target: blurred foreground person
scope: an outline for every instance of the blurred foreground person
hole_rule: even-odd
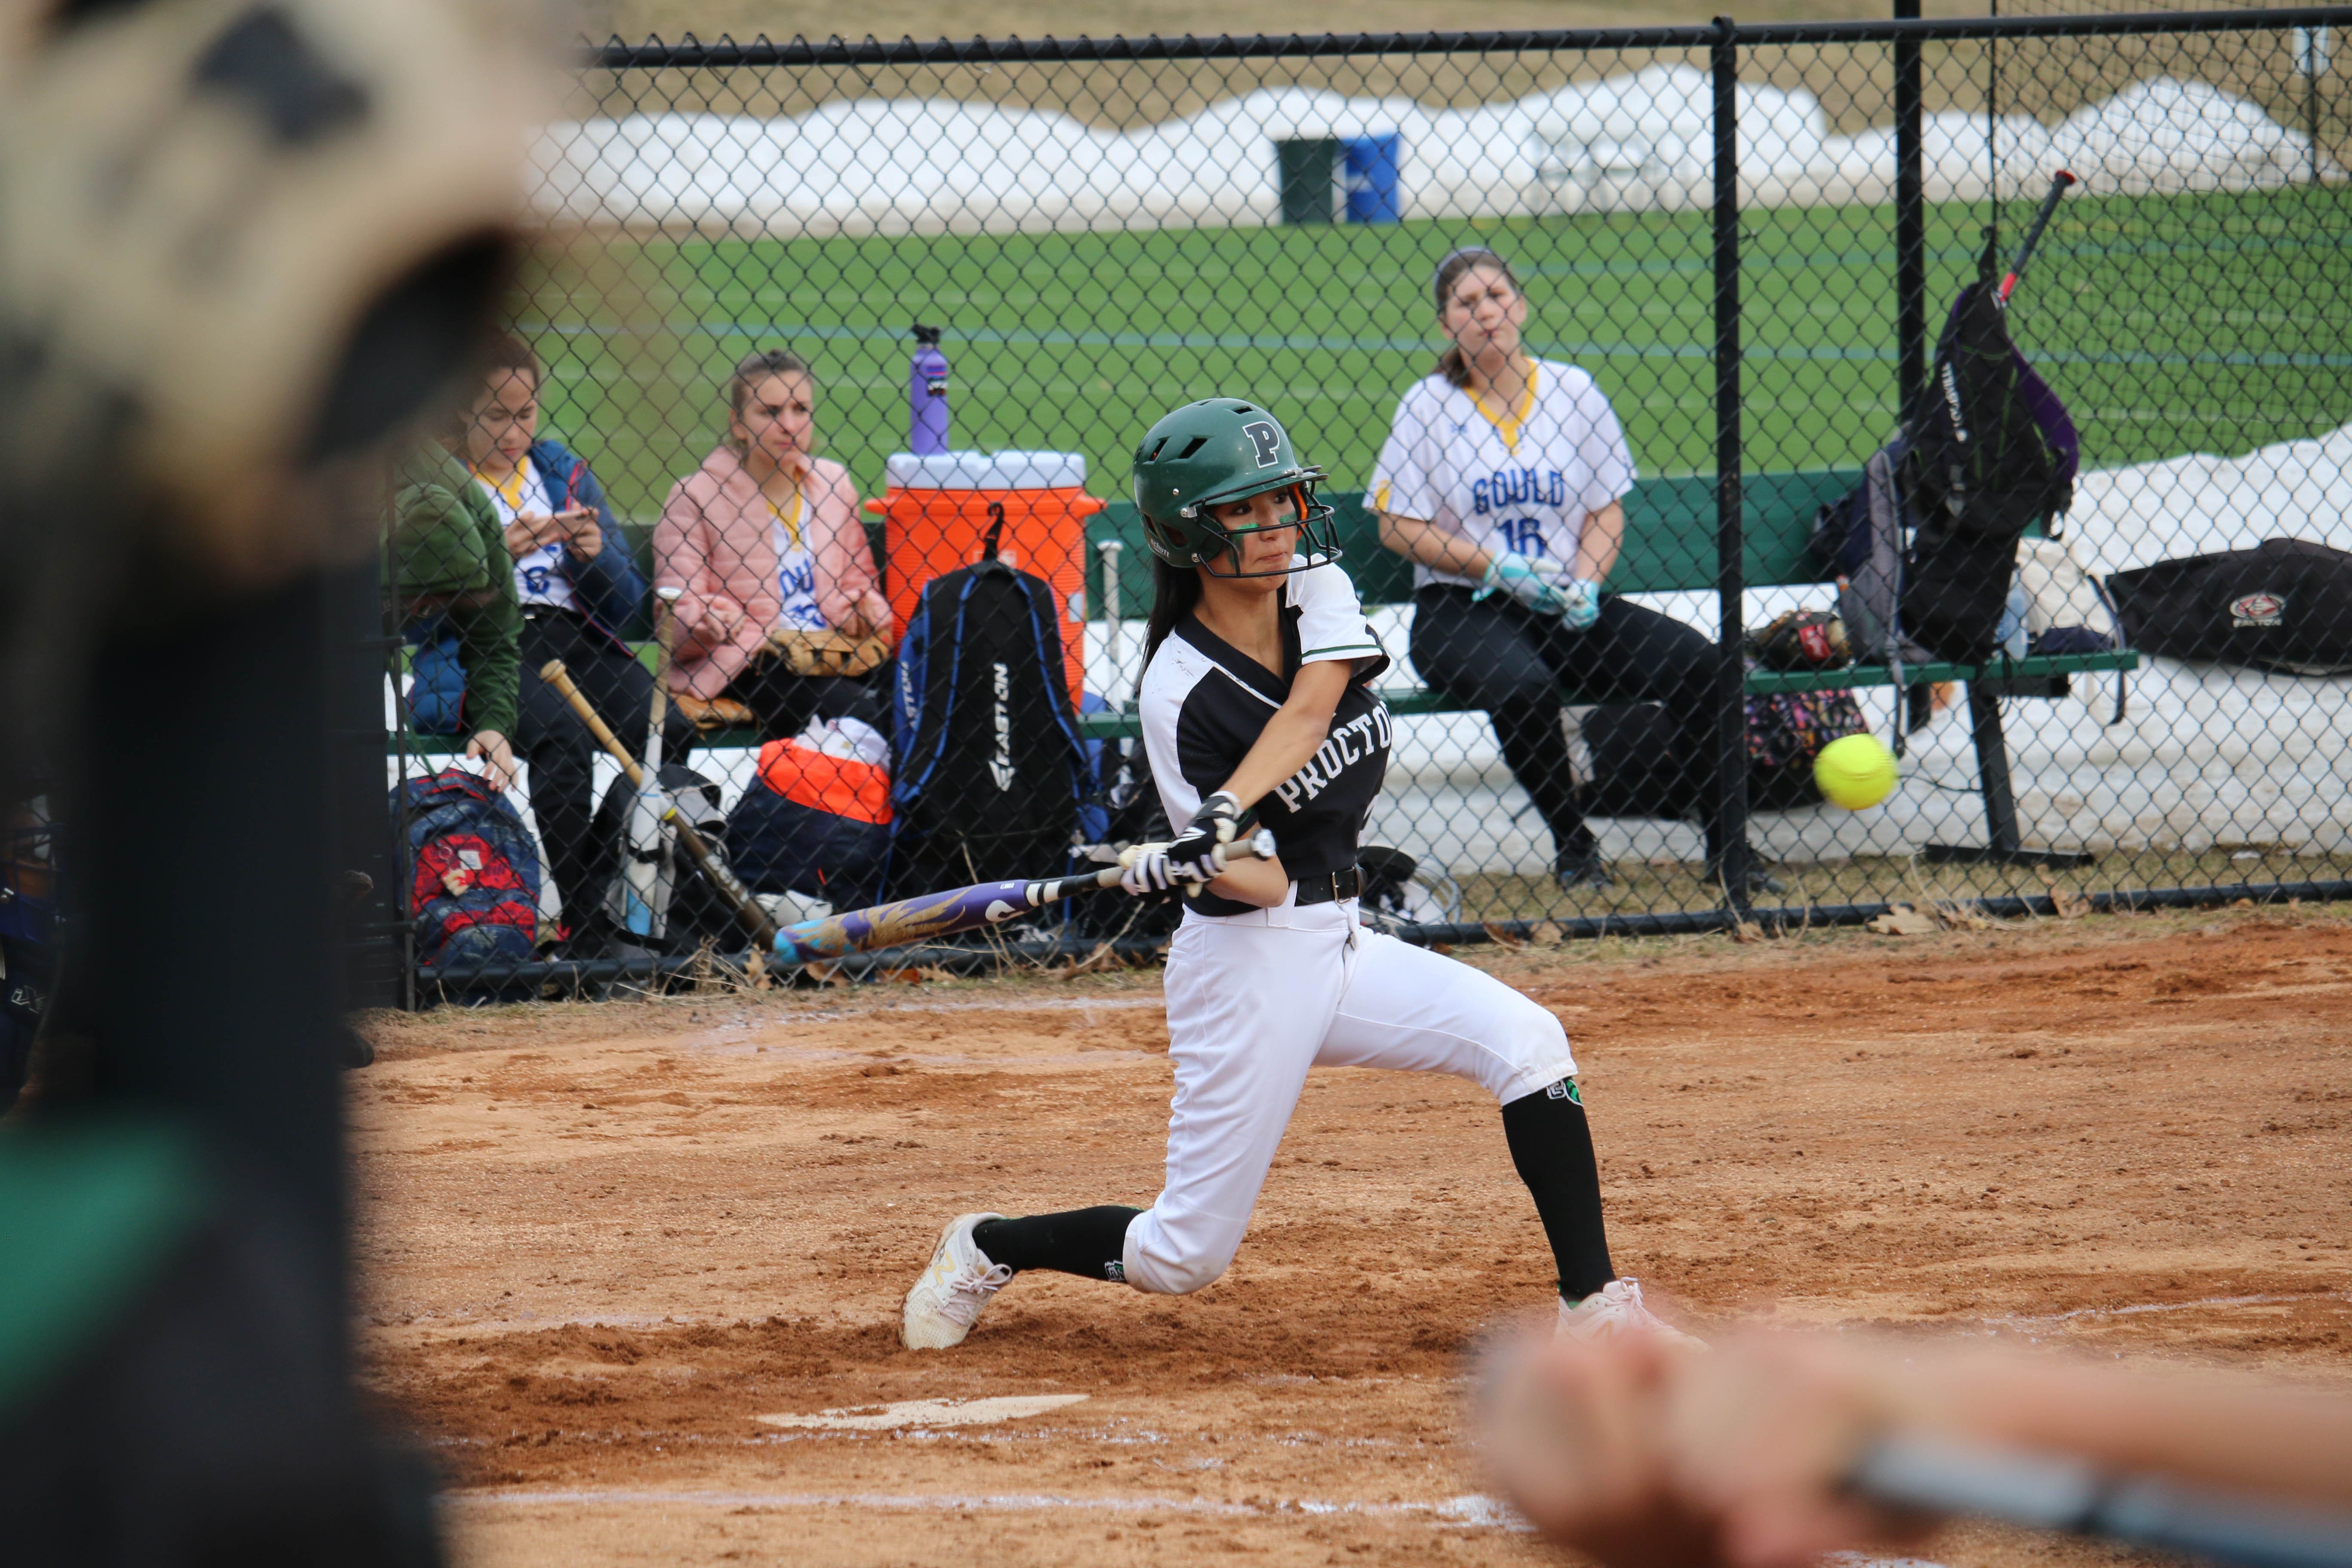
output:
[[[2352,1540],[2306,1510],[2352,1510],[2352,1394],[2285,1386],[2250,1376],[2093,1364],[2050,1353],[2016,1353],[1844,1335],[1752,1333],[1694,1355],[1651,1335],[1533,1344],[1503,1353],[1481,1409],[1483,1447],[1501,1489],[1547,1537],[1616,1568],[1798,1568],[1834,1551],[1897,1552],[1916,1545],[1943,1521],[1937,1512],[1873,1500],[1896,1460],[1931,1489],[1954,1498],[1974,1482],[1980,1511],[2023,1521],[2018,1503],[2032,1494],[2051,1527],[2086,1528],[2098,1519],[2060,1517],[2071,1488],[2114,1501],[2113,1481],[2168,1483],[2177,1492],[2139,1489],[2141,1519],[2181,1518],[2210,1499],[2242,1541],[2270,1529],[2296,1535],[2296,1551],[2269,1561],[2352,1562]]]
[[[395,430],[444,411],[516,269],[518,171],[535,100],[524,51],[486,8],[433,0],[121,0],[16,7],[0,35],[0,803],[32,795],[31,758],[53,769],[57,831],[72,847],[56,989],[37,1044],[36,1093],[0,1130],[0,1557],[12,1568],[151,1568],[310,1563],[419,1568],[439,1562],[428,1470],[382,1434],[353,1384],[341,1065],[347,1039],[337,887],[387,853],[378,536],[388,498],[382,454]]]

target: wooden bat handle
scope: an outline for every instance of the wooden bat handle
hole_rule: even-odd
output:
[[[561,658],[546,663],[540,671],[541,678],[566,700],[594,738],[613,755],[633,785],[641,789],[645,786],[645,776],[634,756],[622,744],[576,686]]]
[[[773,944],[778,928],[767,913],[725,867],[719,865],[698,832],[674,807],[667,816],[681,842],[709,880],[730,902],[740,919],[762,946]],[[540,671],[542,679],[561,693],[600,743],[614,756],[634,786],[642,791],[647,785],[643,771],[576,687],[561,659],[549,661]]]

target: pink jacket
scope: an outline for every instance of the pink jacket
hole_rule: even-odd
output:
[[[772,513],[738,456],[724,445],[711,453],[697,471],[674,485],[654,533],[655,584],[682,589],[677,607],[678,636],[671,675],[671,689],[708,699],[718,697],[761,647],[781,607]],[[829,623],[840,626],[860,609],[873,626],[890,635],[890,619],[858,513],[858,496],[845,467],[816,458],[803,479],[803,529],[814,556],[818,606]]]

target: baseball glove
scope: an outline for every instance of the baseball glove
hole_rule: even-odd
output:
[[[1853,650],[1842,618],[1823,610],[1790,611],[1783,613],[1748,638],[1748,648],[1763,667],[1781,670],[1805,670],[1843,668],[1853,661]]]

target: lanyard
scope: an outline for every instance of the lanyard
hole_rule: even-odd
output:
[[[474,468],[475,476],[488,486],[505,501],[509,511],[520,514],[527,485],[528,456],[522,463],[519,463],[508,477],[502,479],[478,468]]]
[[[796,489],[791,499],[789,511],[779,507],[761,491],[762,499],[773,519],[782,529],[791,547],[796,549],[801,547],[803,540],[801,525],[803,500],[801,492]]]

